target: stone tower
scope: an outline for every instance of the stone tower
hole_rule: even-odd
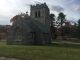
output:
[[[47,25],[48,27],[49,25],[49,14],[50,14],[48,6],[47,7],[46,3],[41,4],[31,5],[31,14],[30,12],[31,15],[30,16],[36,20],[37,20],[43,24]]]

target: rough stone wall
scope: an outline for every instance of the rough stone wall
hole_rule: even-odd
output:
[[[49,12],[50,14],[48,6],[47,7],[46,3],[42,4],[32,5],[31,8],[31,13],[30,13],[32,18],[34,18],[36,20],[40,21],[42,23],[47,25],[48,27],[49,23]],[[35,17],[36,12],[37,13],[40,12],[40,17]]]

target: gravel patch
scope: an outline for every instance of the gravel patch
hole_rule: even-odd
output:
[[[4,57],[0,57],[0,60],[18,60],[20,59],[10,58]]]

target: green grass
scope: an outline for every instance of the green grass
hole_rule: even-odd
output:
[[[0,56],[8,57],[17,58],[23,60],[80,60],[80,46],[79,45],[75,45],[61,44],[60,45],[56,44],[51,44],[53,45],[41,46],[34,46],[36,45],[32,46],[30,46],[26,45],[28,46],[16,45],[0,45]]]

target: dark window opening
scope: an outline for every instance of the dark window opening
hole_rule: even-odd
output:
[[[40,11],[38,11],[38,17],[40,17]]]
[[[40,14],[41,16],[40,11],[36,11],[35,14],[35,18],[40,18]]]
[[[35,18],[37,18],[37,12],[35,12]]]

